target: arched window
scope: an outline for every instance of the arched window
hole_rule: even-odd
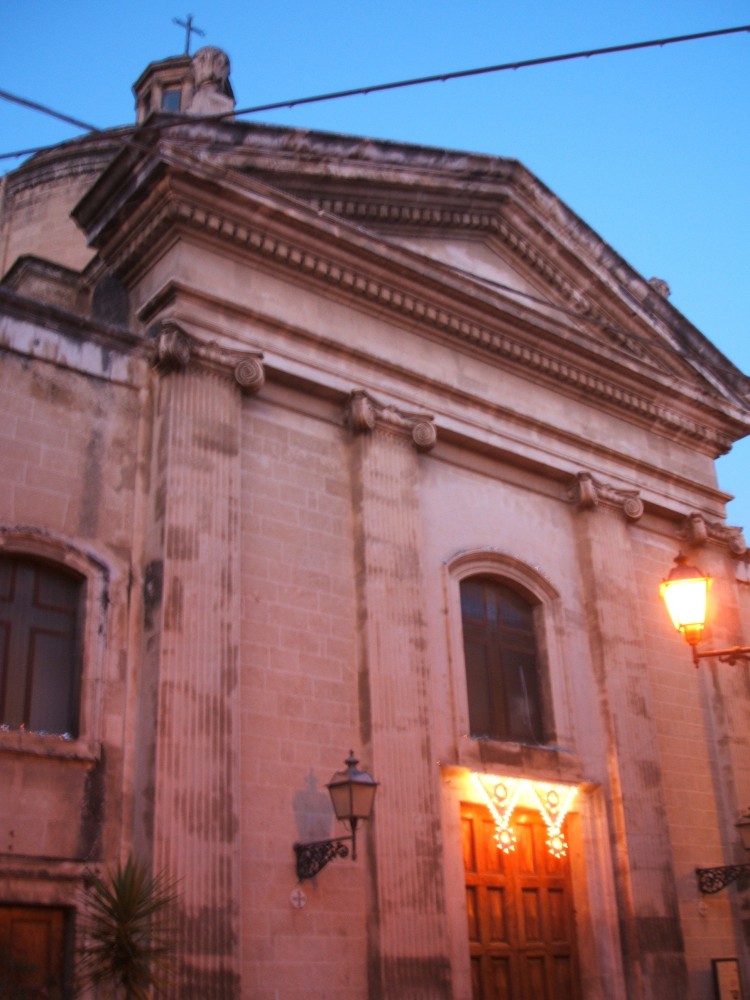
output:
[[[470,728],[471,736],[539,745],[545,741],[545,734],[535,621],[534,605],[518,592],[497,579],[489,576],[472,576],[461,580],[460,591]]]
[[[55,564],[15,554],[0,556],[0,724],[15,729],[23,727],[31,731],[78,735],[81,623],[84,583],[81,576]]]

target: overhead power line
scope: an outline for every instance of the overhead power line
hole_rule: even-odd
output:
[[[35,110],[89,132],[98,131],[97,127],[84,122],[60,112],[54,110],[45,105],[21,97],[0,89],[0,98],[29,108]]]
[[[728,28],[572,52],[517,61],[470,69],[436,74],[392,82],[267,103],[216,115],[196,116],[189,119],[193,123],[213,121],[344,98],[439,82],[446,82],[458,79],[593,57],[627,52],[741,33],[750,32],[750,24]],[[41,105],[0,90],[0,97],[24,105],[72,124],[89,132],[100,131],[94,127]],[[185,123],[184,117],[144,127],[159,131],[181,126]],[[44,150],[46,145],[34,148],[0,154],[0,159],[13,158]],[[124,140],[129,133],[137,131],[136,127],[120,132]]]
[[[591,57],[612,54],[745,32],[750,32],[750,25],[736,27],[680,36],[587,50],[530,59],[459,71],[437,74],[400,81],[357,88],[297,99],[272,103],[234,111],[235,115],[249,114],[353,96],[364,96],[372,93],[487,74]]]

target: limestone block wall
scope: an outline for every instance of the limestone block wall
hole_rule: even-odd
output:
[[[737,930],[743,926],[742,902],[734,887],[714,895],[701,897],[696,884],[695,868],[742,863],[746,860],[734,826],[738,812],[745,809],[750,795],[746,765],[748,746],[748,714],[746,668],[709,659],[694,668],[686,643],[672,630],[661,602],[653,597],[658,581],[665,576],[677,549],[685,545],[672,528],[661,533],[636,532],[638,587],[641,598],[640,615],[648,642],[654,717],[662,763],[659,774],[664,790],[691,990],[698,996],[711,995],[711,962],[734,938],[733,951],[742,959],[744,943]],[[736,603],[735,560],[724,546],[688,547],[690,560],[715,578],[712,590],[713,613],[703,648],[727,647],[742,641]]]
[[[0,371],[3,418],[0,427],[3,487],[0,491],[0,545],[3,550],[59,562],[79,572],[87,580],[85,588],[80,733],[76,739],[61,742],[58,737],[16,732],[0,733],[0,841],[4,852],[2,894],[4,900],[71,904],[84,866],[116,859],[126,834],[122,778],[126,760],[127,693],[132,665],[128,657],[128,596],[136,472],[136,446],[140,407],[137,391],[108,377],[102,369],[95,377],[51,361],[5,353]],[[25,877],[25,866],[37,857],[41,883]],[[50,331],[37,330],[39,344]],[[58,349],[64,354],[64,341],[58,341]]]
[[[98,144],[67,149],[63,147],[35,158],[7,178],[0,193],[0,275],[5,274],[19,256],[28,254],[51,260],[74,270],[82,270],[93,257],[93,253],[86,245],[85,237],[69,215],[73,207],[92,184],[116,148],[110,141],[102,141]]]
[[[359,837],[357,861],[335,859],[318,878],[301,886],[307,903],[299,907],[292,898],[297,888],[292,844],[346,833],[333,819],[325,784],[353,747],[363,766],[370,765],[358,708],[358,648],[348,441],[341,409],[270,385],[260,396],[245,401],[242,426],[241,583],[242,628],[240,662],[242,931],[243,995],[259,1000],[346,1000],[367,995],[366,886],[372,875],[371,831],[364,827]]]

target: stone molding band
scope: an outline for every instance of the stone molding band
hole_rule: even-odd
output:
[[[376,303],[413,321],[418,321],[560,383],[577,389],[670,431],[678,430],[689,438],[724,454],[733,444],[729,436],[662,403],[623,387],[577,364],[555,358],[537,346],[532,346],[470,318],[454,306],[438,305],[413,291],[398,287],[381,274],[377,277],[314,249],[295,244],[270,232],[253,227],[250,223],[181,198],[175,198],[173,191],[134,237],[108,260],[114,271],[126,275],[145,252],[146,247],[156,242],[173,226],[188,226],[307,275],[311,278]],[[580,293],[574,307],[587,314],[588,305],[580,300]],[[519,251],[520,244],[506,234]]]

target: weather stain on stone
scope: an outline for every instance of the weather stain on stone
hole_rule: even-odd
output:
[[[147,565],[144,572],[143,595],[144,627],[149,631],[153,626],[153,615],[161,603],[163,591],[163,562],[159,560],[154,560]]]
[[[184,590],[181,578],[174,576],[169,587],[165,605],[164,620],[166,629],[177,632],[181,631],[182,625],[184,594]]]
[[[199,549],[197,533],[193,526],[171,525],[166,532],[166,548],[168,557],[181,560],[192,560],[197,558]]]
[[[661,782],[661,770],[658,764],[654,761],[643,760],[638,762],[637,766],[644,786],[649,789],[658,788]]]
[[[443,954],[431,956],[413,956],[384,957],[382,965],[382,983],[374,990],[371,976],[371,995],[381,996],[392,995],[414,998],[430,998],[430,1000],[452,1000],[453,994],[451,982],[450,962]]]
[[[220,421],[203,421],[195,432],[194,439],[196,446],[210,452],[233,456],[239,453],[239,433],[237,427]]]
[[[79,518],[79,530],[85,537],[92,537],[97,533],[99,512],[101,505],[102,481],[102,472],[105,460],[105,453],[103,436],[100,430],[94,430],[86,445],[83,475],[83,485]]]
[[[105,789],[104,778],[104,763],[102,759],[93,767],[87,771],[83,794],[83,807],[81,811],[81,815],[78,839],[78,857],[87,860],[94,860],[100,858],[101,848],[101,837],[104,814]]]
[[[31,389],[31,395],[40,400],[73,409],[76,401],[75,396],[70,387],[64,384],[58,374],[51,377],[43,375],[40,369],[32,370]]]

